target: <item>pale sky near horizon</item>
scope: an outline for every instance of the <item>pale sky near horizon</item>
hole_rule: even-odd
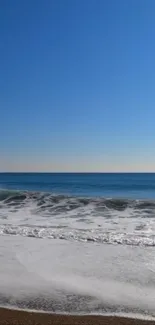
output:
[[[57,171],[132,172],[150,172],[155,171],[155,22],[155,0],[53,0],[29,0],[25,1],[15,0],[0,0],[0,7],[0,110],[1,114],[0,123],[0,171]]]

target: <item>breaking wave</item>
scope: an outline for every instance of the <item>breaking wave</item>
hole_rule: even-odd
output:
[[[97,198],[91,197],[87,198],[83,197],[59,195],[48,193],[21,191],[10,191],[0,190],[0,235],[15,235],[38,238],[58,239],[102,243],[141,246],[155,246],[155,201],[141,200],[117,199],[98,197]]]
[[[92,197],[81,197],[64,195],[60,195],[48,193],[24,191],[12,191],[0,190],[0,202],[2,202],[9,205],[14,204],[18,205],[28,201],[28,200],[32,200],[36,202],[39,207],[45,207],[48,202],[48,207],[51,208],[55,206],[59,203],[65,203],[63,208],[70,209],[75,209],[81,206],[86,206],[92,203],[97,207],[102,208],[107,208],[116,210],[120,211],[124,210],[128,207],[132,207],[136,209],[144,209],[151,208],[155,209],[155,200],[135,200],[106,198],[98,197],[100,198]]]

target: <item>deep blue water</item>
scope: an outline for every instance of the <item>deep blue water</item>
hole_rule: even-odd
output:
[[[111,173],[0,173],[0,188],[3,189],[27,190],[32,191],[46,191],[55,193],[64,194],[86,196],[94,196],[117,197],[138,198],[155,199],[155,173],[119,173],[115,174]]]

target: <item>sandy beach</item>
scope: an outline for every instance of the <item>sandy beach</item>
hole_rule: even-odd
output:
[[[154,325],[155,321],[151,321],[135,319],[126,318],[120,317],[98,316],[72,316],[52,314],[40,313],[31,312],[15,310],[11,310],[3,308],[0,308],[0,324],[3,325],[47,325],[51,324],[64,325],[102,325],[100,324],[109,325],[145,325]]]

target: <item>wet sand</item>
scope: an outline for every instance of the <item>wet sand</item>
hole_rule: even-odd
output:
[[[72,316],[52,314],[40,313],[29,312],[16,310],[11,310],[3,308],[0,308],[0,324],[11,325],[47,325],[51,324],[62,325],[102,325],[100,324],[107,325],[155,325],[155,321],[150,321],[134,319],[120,317],[98,316]]]

